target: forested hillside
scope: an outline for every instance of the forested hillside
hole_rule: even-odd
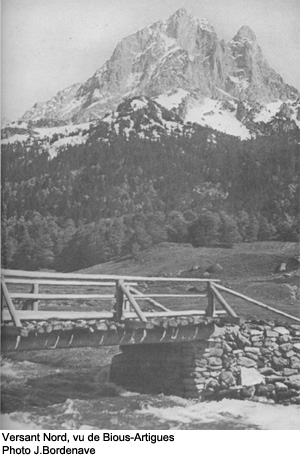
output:
[[[158,137],[141,137],[132,130],[127,136],[122,130],[118,133],[108,129],[108,123],[99,122],[88,134],[86,142],[76,146],[66,145],[55,158],[51,159],[45,146],[39,142],[5,144],[2,149],[2,264],[6,267],[31,270],[45,268],[66,271],[80,269],[131,253],[137,255],[140,250],[162,241],[189,242],[196,246],[231,245],[239,241],[272,240],[285,240],[294,241],[298,238],[299,194],[298,188],[299,162],[298,129],[284,130],[284,125],[271,135],[245,141],[196,125],[185,125],[185,131],[166,136],[162,131]]]

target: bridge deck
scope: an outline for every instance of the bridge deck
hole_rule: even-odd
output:
[[[176,343],[208,339],[214,331],[215,326],[229,322],[237,323],[237,319],[227,317],[209,318],[199,315],[190,315],[190,310],[184,315],[163,316],[156,316],[154,312],[147,322],[141,321],[130,313],[123,320],[115,321],[111,315],[109,319],[95,319],[95,315],[92,314],[90,319],[83,319],[82,313],[76,313],[76,317],[69,321],[70,313],[66,312],[65,318],[55,318],[51,312],[52,318],[47,317],[43,320],[33,320],[29,319],[30,312],[23,313],[28,317],[22,321],[22,328],[17,328],[10,322],[5,322],[2,326],[1,348],[3,353],[15,351],[48,349],[49,350],[66,348],[116,346],[140,344]]]
[[[72,320],[83,319],[87,320],[92,319],[113,319],[115,314],[111,311],[61,311],[38,311],[18,310],[18,316],[21,321],[39,321],[55,319],[62,320]],[[147,312],[145,313],[147,320],[163,317],[201,316],[205,317],[205,311],[201,310],[186,310],[182,311],[169,311],[168,313],[164,312]],[[123,312],[123,319],[138,319],[138,318],[135,312]],[[11,322],[11,317],[8,311],[4,309],[3,314],[3,322]],[[227,314],[224,310],[217,311],[217,316]]]

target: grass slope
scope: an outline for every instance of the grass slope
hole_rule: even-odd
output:
[[[140,253],[138,258],[123,258],[92,267],[81,272],[92,273],[121,275],[166,276],[203,277],[205,273],[209,272],[211,278],[219,278],[223,284],[278,309],[283,310],[292,315],[300,317],[299,298],[299,271],[296,258],[299,254],[299,247],[297,243],[281,242],[256,242],[237,244],[232,249],[222,248],[195,248],[188,244],[162,243]],[[238,313],[246,317],[254,316],[269,317],[274,315],[269,312],[265,311],[241,300],[226,295],[226,298]],[[282,272],[277,272],[281,263],[286,263],[286,270]],[[175,285],[170,285],[169,290],[176,289]],[[221,268],[213,268],[217,263]],[[185,304],[185,308],[189,307]]]

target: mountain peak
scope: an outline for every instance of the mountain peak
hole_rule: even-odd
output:
[[[44,118],[58,119],[77,123],[85,122],[103,116],[110,110],[114,109],[125,99],[143,95],[154,98],[171,92],[175,93],[196,94],[200,102],[205,98],[243,100],[249,99],[264,103],[279,100],[293,99],[299,94],[296,90],[285,84],[282,78],[268,66],[257,43],[254,32],[247,26],[241,27],[227,48],[218,38],[212,25],[206,20],[196,18],[184,8],[180,8],[166,20],[157,22],[123,39],[116,47],[111,58],[86,81],[80,85],[74,85],[60,92],[50,100],[35,106],[24,114],[23,120],[34,120]]]
[[[206,19],[202,18],[197,18],[191,14],[184,8],[179,8],[175,13],[171,15],[167,21],[170,24],[182,24],[183,27],[186,27],[186,24],[189,23],[195,27],[196,26],[200,26],[201,29],[211,32],[214,32],[214,29],[211,23],[209,23]]]
[[[185,8],[180,8],[171,16],[184,16],[189,15],[189,14]]]
[[[252,29],[249,26],[245,25],[239,29],[237,33],[233,39],[233,41],[239,41],[242,39],[246,39],[249,41],[256,42],[256,36]]]

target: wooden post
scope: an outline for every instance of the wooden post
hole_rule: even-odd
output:
[[[206,311],[206,315],[209,317],[213,317],[215,312],[215,297],[214,293],[212,289],[212,282],[207,282],[207,293],[208,303]]]
[[[37,300],[32,303],[32,310],[34,311],[38,311],[39,303],[39,301]],[[39,287],[38,283],[34,283],[33,288],[33,292],[34,294],[38,294],[39,292]]]
[[[122,281],[121,280],[117,280],[116,283],[116,297],[115,312],[114,317],[116,321],[119,321],[123,316],[124,295],[124,293],[121,285]]]
[[[12,319],[16,327],[22,327],[19,317],[14,306],[10,297],[9,292],[5,283],[4,279],[2,279],[1,282],[2,289],[5,300]]]
[[[224,298],[219,292],[214,285],[215,284],[211,284],[211,289],[217,299],[221,305],[227,311],[229,315],[235,318],[238,318],[237,314],[235,312],[227,302]]]
[[[3,320],[3,315],[4,303],[5,301],[3,292],[2,283],[1,284],[1,325]]]
[[[143,322],[147,322],[147,319],[144,314],[141,310],[139,306],[133,296],[131,292],[130,294],[129,288],[125,286],[124,282],[121,279],[119,282],[120,287],[121,287],[124,294],[125,294],[129,301],[132,307],[141,321]]]

